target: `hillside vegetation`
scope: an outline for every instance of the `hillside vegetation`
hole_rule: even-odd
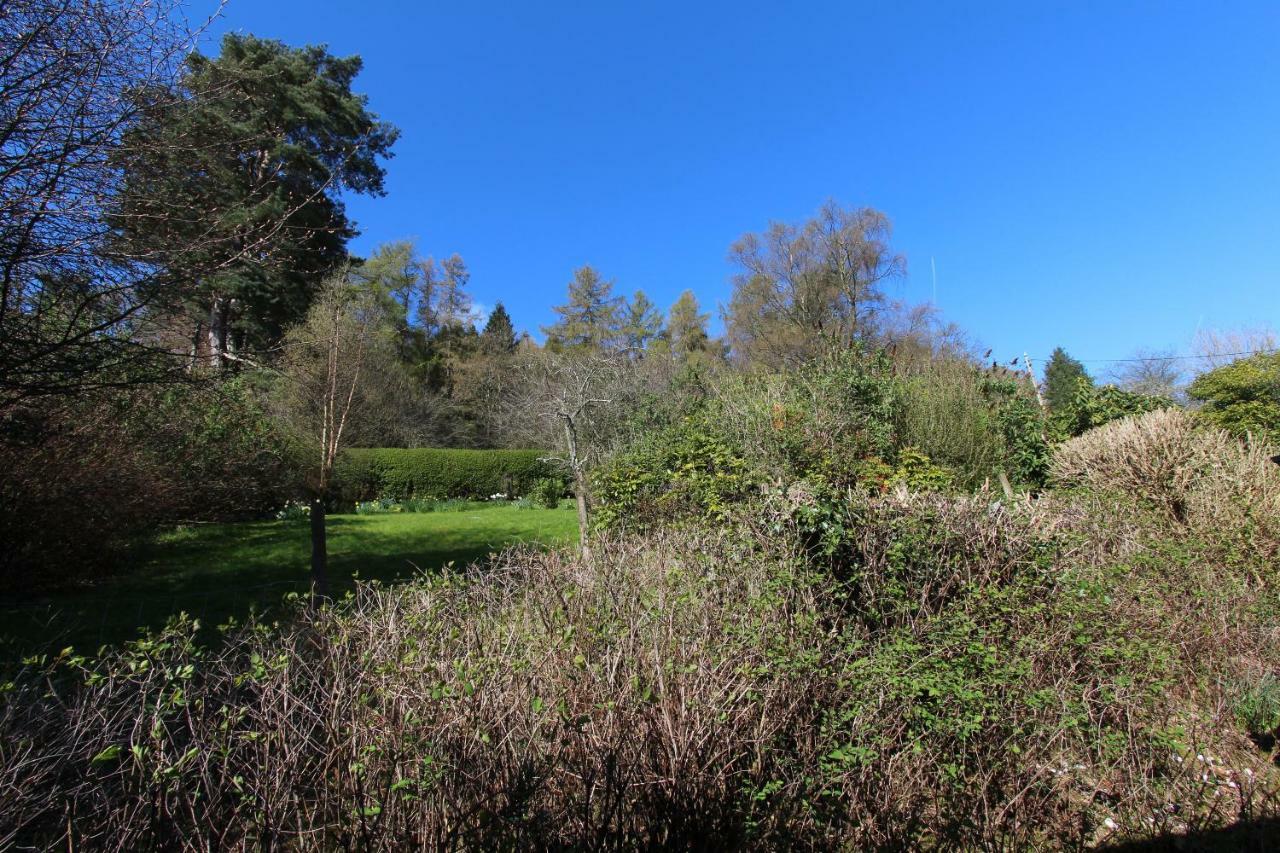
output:
[[[277,628],[249,625],[224,647],[204,652],[192,644],[189,622],[97,661],[67,656],[10,683],[3,697],[0,842],[41,844],[358,847],[744,847],[1082,846],[1263,820],[1280,809],[1280,774],[1266,751],[1280,726],[1280,617],[1276,514],[1280,469],[1252,448],[1178,413],[1161,411],[1111,423],[1059,447],[1052,461],[1057,487],[1036,497],[916,488],[900,480],[881,489],[820,492],[807,482],[777,483],[714,510],[715,524],[688,517],[647,531],[604,533],[589,558],[515,550],[469,570],[390,589],[366,585],[345,601]]]

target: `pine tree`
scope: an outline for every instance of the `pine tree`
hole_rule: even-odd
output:
[[[663,332],[662,314],[642,290],[637,290],[625,309],[621,328],[623,344],[638,355],[648,348],[650,343]]]
[[[686,359],[690,353],[707,351],[709,342],[709,335],[707,329],[708,315],[700,312],[700,307],[696,297],[691,290],[685,290],[669,310],[668,330],[672,351],[677,359]]]
[[[1082,363],[1068,355],[1062,347],[1057,347],[1046,364],[1044,386],[1046,403],[1052,411],[1065,411],[1073,404],[1079,388],[1079,380],[1084,379],[1089,385],[1093,384]]]
[[[216,275],[200,276],[188,305],[198,349],[215,364],[232,357],[234,350],[266,346],[278,340],[286,327],[304,317],[320,280],[347,262],[346,241],[357,233],[342,204],[343,193],[382,195],[384,171],[379,161],[388,155],[398,132],[368,111],[365,98],[350,88],[362,65],[358,57],[335,58],[323,47],[296,48],[250,35],[227,34],[218,57],[189,56],[180,86],[184,95],[175,105],[166,100],[131,131],[130,145],[156,154],[126,160],[119,209],[122,237],[133,254],[163,263],[218,268]]]
[[[421,265],[421,274],[418,286],[418,322],[429,334],[437,335],[450,328],[464,328],[472,323],[472,300],[467,290],[470,274],[463,259],[456,253],[439,263],[429,257]]]
[[[618,318],[621,300],[612,295],[613,282],[605,280],[589,264],[574,271],[574,277],[569,286],[569,303],[552,308],[561,318],[555,323],[542,328],[550,346],[566,348],[605,348],[613,344],[618,334]]]
[[[481,335],[481,348],[486,352],[492,354],[502,354],[512,352],[518,346],[518,341],[513,324],[509,315],[502,303],[498,302],[491,313]]]

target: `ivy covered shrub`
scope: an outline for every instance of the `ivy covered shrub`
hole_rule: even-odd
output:
[[[348,450],[341,457],[336,469],[337,490],[340,501],[347,504],[379,498],[401,501],[411,498],[454,498],[487,499],[493,494],[523,495],[543,478],[558,478],[563,484],[563,473],[554,462],[546,460],[544,452],[535,450],[502,450],[377,448]]]

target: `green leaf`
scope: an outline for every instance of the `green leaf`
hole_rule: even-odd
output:
[[[116,743],[107,747],[91,759],[91,764],[96,766],[112,762],[118,759],[122,752],[122,747]]]

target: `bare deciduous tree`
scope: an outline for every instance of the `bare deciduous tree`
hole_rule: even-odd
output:
[[[402,391],[402,370],[395,353],[394,328],[389,319],[389,300],[375,289],[354,284],[344,275],[327,280],[304,322],[290,331],[286,338],[277,411],[297,447],[305,468],[311,508],[312,577],[315,595],[322,597],[328,593],[325,509],[339,452],[363,435],[376,433],[382,426],[381,420],[397,410],[394,398]]]
[[[745,235],[730,248],[730,260],[742,270],[735,278],[735,289],[725,317],[728,337],[738,359],[778,367],[803,361],[832,345],[846,346],[874,330],[877,313],[885,301],[884,283],[905,273],[905,259],[889,246],[891,227],[886,215],[870,208],[845,209],[833,201],[826,203],[814,218],[798,226],[774,221],[764,233]]]
[[[579,348],[556,351],[527,347],[518,354],[519,386],[507,401],[507,426],[526,442],[545,447],[558,446],[562,455],[558,457],[572,477],[578,516],[581,549],[584,555],[590,555],[587,470],[605,449],[619,422],[629,411],[628,405],[636,390],[631,380],[635,372],[629,352]]]
[[[1181,399],[1184,380],[1182,363],[1174,351],[1159,352],[1139,349],[1131,359],[1117,363],[1109,372],[1108,376],[1114,383],[1125,390],[1136,393],[1176,400]]]
[[[166,282],[155,258],[123,252],[110,221],[119,198],[123,173],[138,154],[125,141],[144,111],[143,90],[154,100],[172,93],[180,65],[193,46],[194,34],[181,25],[175,0],[3,0],[0,9],[0,407],[30,397],[121,383],[123,374],[152,359],[153,353],[135,342],[142,306],[164,295]]]
[[[1280,339],[1274,329],[1264,326],[1232,330],[1199,330],[1192,343],[1193,352],[1197,358],[1197,372],[1206,372],[1226,365],[1240,358],[1255,354],[1275,351],[1280,348]]]

